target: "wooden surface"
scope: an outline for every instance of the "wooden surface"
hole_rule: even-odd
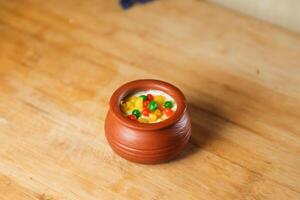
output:
[[[15,1],[0,0],[0,200],[32,199],[47,200],[136,199],[204,199],[246,199],[295,200],[300,199],[300,36],[296,34],[241,15],[206,2],[193,0],[163,0],[144,6],[137,6],[125,12],[120,9],[115,1],[99,0],[57,0],[47,1],[37,0]],[[104,137],[103,126],[109,98],[113,91],[124,82],[140,78],[155,78],[171,82],[181,88],[188,100],[193,129],[191,142],[185,152],[175,161],[166,164],[150,166],[130,163],[113,153]]]
[[[245,1],[237,0],[208,0],[209,2],[213,2],[227,7],[241,12],[259,19],[262,19],[266,21],[297,32],[300,33],[300,1],[298,0],[258,0]]]

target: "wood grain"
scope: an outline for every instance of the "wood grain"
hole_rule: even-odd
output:
[[[266,21],[270,23],[278,25],[297,32],[300,33],[300,2],[297,0],[287,0],[283,1],[279,0],[266,0],[262,1],[258,0],[247,1],[231,0],[207,0],[227,7],[241,12],[246,14]]]
[[[42,200],[83,199],[173,199],[300,199],[300,35],[255,20],[202,1],[160,0],[145,6],[138,6],[123,12],[114,1],[94,0],[68,0],[62,1],[20,0],[10,1],[0,0],[0,197],[6,199],[38,199]],[[124,82],[141,78],[153,78],[168,81],[178,86],[186,95],[192,120],[192,140],[185,152],[175,161],[160,165],[141,165],[128,162],[113,153],[104,137],[103,124],[109,98],[113,91]]]

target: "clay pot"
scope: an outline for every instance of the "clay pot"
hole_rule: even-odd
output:
[[[122,157],[131,161],[146,164],[155,164],[168,161],[176,157],[183,149],[187,144],[191,135],[191,126],[189,117],[187,111],[187,107],[184,95],[182,93],[178,88],[168,83],[162,81],[145,79],[147,80],[138,80],[127,83],[123,85],[114,92],[110,100],[109,107],[105,122],[105,131],[106,137],[113,150]],[[136,121],[133,121],[124,116],[120,108],[120,101],[130,94],[140,91],[150,90],[151,89],[163,91],[173,97],[177,104],[177,109],[171,117],[161,122],[155,123],[140,123]]]

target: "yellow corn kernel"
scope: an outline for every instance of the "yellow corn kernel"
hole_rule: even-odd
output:
[[[162,116],[162,112],[158,109],[157,109],[152,113],[154,114],[158,117],[156,118],[160,118]]]
[[[155,95],[154,97],[154,101],[161,105],[163,105],[165,101],[165,97],[161,95]]]
[[[157,116],[155,114],[151,113],[149,115],[149,122],[153,122],[157,120]]]
[[[138,121],[142,123],[148,123],[148,119],[147,118],[143,118],[142,117],[138,118]]]
[[[129,101],[133,103],[134,103],[140,98],[137,96],[133,96],[129,98],[128,101]]]
[[[133,103],[129,101],[127,101],[126,104],[126,111],[133,110],[134,108],[134,103]]]
[[[142,110],[143,106],[143,99],[139,97],[139,99],[138,97],[135,101],[135,109],[137,109]]]

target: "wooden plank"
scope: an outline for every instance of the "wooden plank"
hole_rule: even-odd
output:
[[[300,36],[200,1],[159,1],[144,7],[137,7],[127,12],[121,11],[113,1],[59,1],[43,2],[33,1],[0,1],[0,150],[0,173],[6,178],[0,178],[0,183],[5,190],[0,190],[0,195],[13,195],[14,190],[18,191],[16,198],[25,200],[27,193],[37,198],[68,199],[225,199],[298,199],[300,195],[300,129],[299,90]],[[169,81],[181,88],[187,97],[193,125],[193,137],[190,145],[180,158],[167,164],[151,166],[137,165],[121,159],[111,151],[103,134],[103,123],[110,94],[123,82],[138,78],[156,78]],[[7,179],[12,180],[17,187],[4,186]]]

